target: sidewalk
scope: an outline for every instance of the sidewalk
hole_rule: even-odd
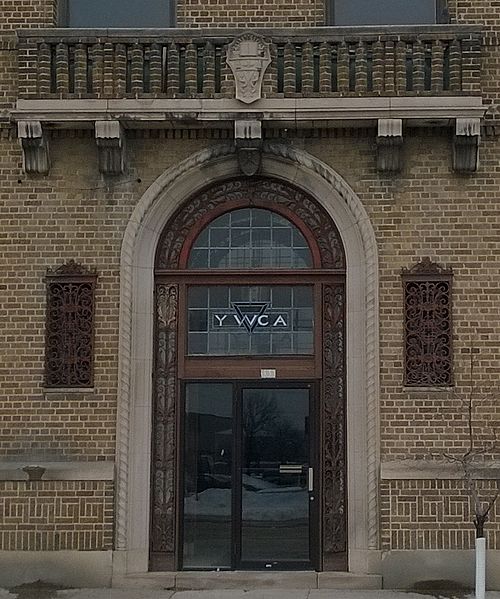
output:
[[[473,599],[473,593],[456,590],[447,591],[443,590],[428,592],[378,590],[374,591],[328,590],[243,590],[227,590],[183,591],[136,589],[62,589],[51,585],[41,585],[31,584],[9,589],[0,589],[0,599],[423,599],[427,598],[436,599]],[[486,599],[500,599],[500,591],[486,592]]]

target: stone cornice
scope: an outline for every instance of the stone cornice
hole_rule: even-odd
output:
[[[328,125],[373,124],[379,119],[403,119],[413,125],[452,125],[450,121],[459,118],[482,118],[487,107],[483,106],[481,96],[451,96],[403,97],[321,98],[283,98],[261,99],[250,105],[243,105],[234,99],[145,99],[19,100],[11,114],[12,121],[36,120],[41,122],[69,128],[108,119],[118,120],[128,128],[138,128],[146,126],[173,127],[199,123],[214,124],[239,120],[256,119],[285,126],[292,123],[296,126],[313,127]]]

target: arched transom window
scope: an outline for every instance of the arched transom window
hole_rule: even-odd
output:
[[[223,214],[211,222],[198,236],[190,252],[188,268],[213,269],[281,268],[312,268],[312,255],[305,237],[297,227],[281,215],[269,210],[258,208],[242,208]]]

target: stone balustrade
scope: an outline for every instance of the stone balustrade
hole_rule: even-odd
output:
[[[474,26],[443,25],[420,27],[325,28],[279,29],[254,31],[270,43],[271,63],[265,72],[262,90],[262,98],[406,96],[480,96],[481,30]],[[55,29],[19,31],[19,99],[210,98],[235,98],[234,78],[226,59],[228,46],[243,30],[82,30]]]

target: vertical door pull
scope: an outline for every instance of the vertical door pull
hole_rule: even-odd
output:
[[[314,471],[312,467],[309,467],[308,470],[308,488],[309,492],[312,492],[314,489]]]

